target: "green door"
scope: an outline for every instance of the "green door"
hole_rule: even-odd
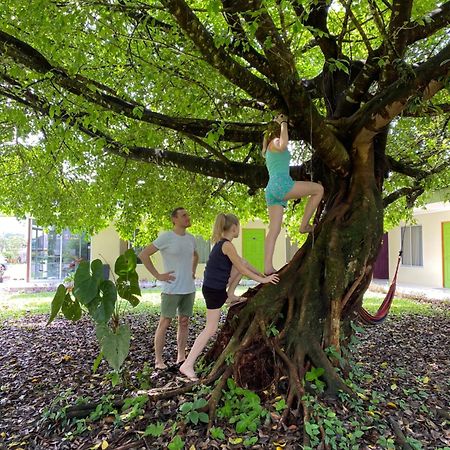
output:
[[[450,288],[450,222],[446,222],[442,224],[442,229],[443,251],[443,263],[444,285],[445,288]]]
[[[256,268],[262,272],[263,272],[264,268],[264,251],[265,229],[259,228],[255,229],[251,228],[243,228],[242,231],[242,252],[243,258]]]

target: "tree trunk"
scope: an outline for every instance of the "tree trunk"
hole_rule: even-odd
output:
[[[335,371],[336,360],[327,356],[326,348],[334,347],[335,353],[341,351],[342,335],[348,335],[351,328],[348,323],[355,318],[371,278],[373,265],[380,247],[383,228],[382,201],[380,187],[375,177],[373,153],[368,146],[353,147],[352,157],[352,175],[344,182],[329,183],[337,187],[330,192],[327,188],[327,201],[313,236],[309,236],[306,242],[289,264],[280,271],[280,284],[260,286],[248,291],[249,302],[232,308],[218,337],[207,358],[215,362],[212,372],[222,369],[224,365],[228,365],[235,381],[243,387],[258,391],[266,389],[286,375],[289,379],[288,400],[299,398],[303,391],[305,373],[313,367],[324,369],[323,380],[326,384],[326,394],[335,395],[339,389],[349,390]]]

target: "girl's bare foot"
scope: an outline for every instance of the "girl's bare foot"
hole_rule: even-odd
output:
[[[272,267],[264,270],[264,275],[267,276],[277,273],[277,270]]]
[[[233,294],[229,294],[227,299],[226,301],[227,305],[229,303],[233,303],[242,299],[242,297],[237,296]]]
[[[196,375],[194,370],[184,366],[186,365],[184,364],[182,364],[179,369],[179,372],[186,377],[191,381],[198,381],[198,377]]]
[[[299,228],[300,233],[311,233],[314,229],[313,225],[307,224],[303,226],[300,226],[300,230]]]
[[[240,297],[233,295],[234,296],[229,296],[226,302],[226,304],[230,306],[230,307],[243,302],[247,301],[247,298],[245,297]]]
[[[167,369],[167,365],[163,362],[156,362],[155,365],[155,369],[159,370],[163,370]]]

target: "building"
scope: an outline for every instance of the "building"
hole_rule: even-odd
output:
[[[385,235],[382,247],[374,269],[374,278],[392,278],[394,273],[398,255],[403,243],[403,254],[398,275],[398,283],[436,288],[450,288],[450,202],[436,201],[430,201],[425,207],[414,209],[412,223],[405,223],[391,230]]]
[[[80,259],[90,260],[90,243],[86,235],[72,233],[69,229],[65,229],[60,232],[56,231],[55,227],[44,228],[39,226],[33,219],[29,218],[28,223],[27,267],[26,279],[28,283],[32,280],[62,280],[75,270],[76,264]]]

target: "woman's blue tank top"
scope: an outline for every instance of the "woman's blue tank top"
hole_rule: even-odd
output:
[[[277,175],[289,175],[289,168],[291,156],[289,151],[286,149],[281,152],[275,151],[275,152],[267,150],[265,156],[266,160],[266,164],[270,177]]]
[[[203,284],[212,289],[222,290],[226,288],[231,273],[232,263],[228,256],[223,253],[222,249],[223,243],[229,241],[226,239],[222,239],[216,243],[211,251],[205,268]]]

